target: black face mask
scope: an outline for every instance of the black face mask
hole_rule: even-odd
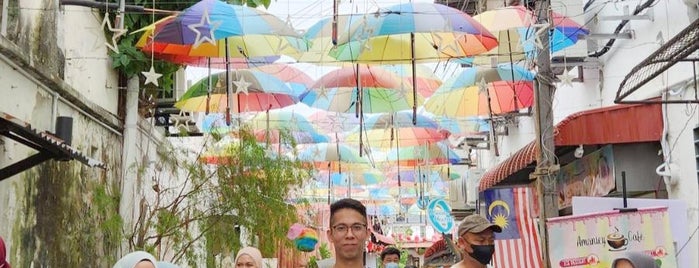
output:
[[[491,260],[495,250],[495,246],[493,245],[470,245],[474,252],[467,254],[470,256],[480,263],[485,265],[486,264],[490,263]]]

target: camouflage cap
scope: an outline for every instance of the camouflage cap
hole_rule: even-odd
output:
[[[460,236],[467,232],[474,233],[479,233],[489,228],[495,232],[499,233],[502,232],[502,228],[499,226],[488,221],[484,216],[478,214],[474,214],[468,216],[463,219],[458,228],[458,235]]]

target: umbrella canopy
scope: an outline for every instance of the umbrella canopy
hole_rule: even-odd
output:
[[[510,6],[489,10],[481,13],[473,17],[473,18],[498,37],[499,46],[484,54],[478,56],[499,56],[498,62],[509,62],[523,59],[524,57],[533,58],[537,48],[535,43],[537,29],[533,28],[537,22],[536,16],[532,11],[528,10],[523,6]],[[551,12],[551,31],[549,32],[550,48],[551,52],[559,51],[575,44],[581,36],[588,35],[589,31],[576,22],[558,13]],[[490,59],[477,59],[475,64],[490,64]]]
[[[405,3],[389,7],[385,10],[381,10],[373,16],[362,17],[356,29],[348,34],[340,34],[337,47],[332,49],[331,56],[343,61],[354,61],[366,63],[408,63],[412,60],[421,61],[435,61],[472,56],[488,51],[497,45],[497,40],[492,34],[467,14],[456,9],[441,4],[423,3]]]
[[[344,113],[320,110],[315,112],[308,117],[311,122],[315,125],[320,132],[327,133],[338,133],[352,130],[359,124],[359,120],[356,116]]]
[[[490,131],[491,129],[490,123],[485,119],[478,117],[454,118],[445,117],[441,116],[434,119],[440,126],[442,128],[447,130],[454,136],[472,135],[475,134],[486,133]]]
[[[332,179],[332,185],[337,187],[340,186],[354,186],[373,185],[381,183],[386,179],[382,172],[371,169],[370,170],[360,171],[337,172],[331,171],[320,171],[314,176],[316,180],[326,183],[328,183],[328,179]]]
[[[307,40],[309,40],[309,46],[308,50],[302,52],[298,58],[297,56],[297,61],[306,63],[321,64],[344,65],[346,62],[339,61],[335,58],[330,56],[330,52],[335,46],[332,39],[332,33],[333,29],[332,24],[332,17],[327,17],[318,21],[309,28],[308,28],[303,36]],[[338,35],[343,33],[348,34],[353,31],[355,31],[359,21],[365,20],[366,14],[342,14],[337,16],[337,29]]]
[[[495,114],[501,114],[529,107],[533,104],[533,84],[534,74],[518,65],[501,64],[496,68],[488,68],[474,67],[464,69],[461,73],[445,82],[425,104],[425,110],[437,115],[461,118],[471,116]]]
[[[415,146],[394,148],[388,151],[386,155],[385,161],[399,161],[398,165],[407,166],[412,166],[432,164],[458,163],[461,158],[457,153],[441,142],[433,143],[423,145]]]
[[[176,51],[167,51],[175,54],[164,53],[168,44],[164,43],[151,43],[154,32],[162,30],[162,27],[175,20],[176,16],[172,15],[159,20],[152,24],[133,32],[132,34],[142,33],[135,46],[148,54],[152,55],[154,58],[174,63],[183,65],[224,69],[226,62],[225,55],[218,57],[211,57],[189,56],[188,53],[180,53]],[[269,64],[279,59],[279,56],[264,56],[266,57],[229,58],[229,67],[237,69],[243,68],[247,68]],[[178,45],[181,51],[190,51],[192,45]]]
[[[439,125],[434,120],[427,116],[420,114],[416,114],[416,122],[413,124],[413,116],[411,112],[403,111],[395,113],[388,113],[374,114],[367,116],[364,121],[364,125],[365,129],[379,129],[402,128],[418,127],[423,128],[439,129]]]
[[[368,113],[391,112],[408,109],[414,105],[412,88],[395,74],[378,67],[372,67],[365,65],[360,65],[341,68],[333,71],[323,76],[313,85],[311,89],[301,97],[301,101],[310,106],[334,112],[354,112],[356,108],[358,90],[357,81],[361,85],[362,95],[362,111]],[[423,101],[421,97],[417,96],[418,104]]]
[[[295,131],[289,131],[285,132],[281,130],[275,129],[271,129],[269,130],[257,130],[253,131],[256,141],[261,142],[268,142],[274,144],[278,144],[281,142],[291,142],[287,138],[285,141],[285,136],[291,138],[298,144],[310,144],[328,142],[331,140],[325,135],[313,132]]]
[[[284,82],[268,74],[262,72],[249,70],[236,70],[228,72],[233,84],[232,91],[236,93],[231,95],[229,100],[226,93],[226,73],[219,73],[202,79],[189,88],[174,106],[185,111],[192,111],[201,112],[205,111],[220,112],[224,112],[230,102],[232,111],[264,111],[270,109],[280,108],[291,105],[297,102],[290,89]],[[208,83],[211,83],[211,88],[209,89]]]
[[[344,144],[332,143],[320,143],[318,144],[313,144],[300,151],[298,157],[301,161],[316,162],[335,162],[360,163],[367,163],[366,159],[359,156],[359,152],[355,149]]]
[[[287,110],[274,109],[267,112],[262,112],[258,113],[245,123],[250,126],[254,130],[277,130],[300,131],[316,133],[316,130],[309,120],[303,115]]]
[[[442,84],[442,80],[436,75],[433,70],[426,66],[421,64],[415,65],[415,75],[416,73],[415,86],[413,83],[413,71],[411,65],[407,64],[397,64],[393,65],[382,65],[383,68],[387,70],[395,73],[411,86],[416,87],[417,93],[421,96],[426,98],[432,95],[437,88]]]
[[[293,55],[307,49],[307,45],[304,39],[289,25],[275,16],[259,9],[236,5],[232,5],[216,0],[202,0],[180,13],[173,19],[162,23],[163,27],[155,27],[152,40],[142,48],[150,52],[205,57],[226,57],[226,43],[228,46],[231,58],[252,58],[288,54]]]
[[[401,128],[379,129],[373,129],[365,131],[364,139],[366,145],[376,148],[387,148],[407,146],[414,146],[437,142],[446,139],[450,133],[444,130],[439,130],[432,128],[410,127],[403,127]],[[355,132],[347,136],[346,142],[351,143],[359,143],[359,132]]]

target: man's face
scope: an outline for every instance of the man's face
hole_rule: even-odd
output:
[[[384,256],[382,263],[385,264],[393,262],[398,263],[400,258],[399,255],[395,254],[389,254]]]
[[[467,232],[463,234],[463,235],[459,237],[459,247],[467,253],[473,253],[472,245],[494,245],[494,232],[489,228],[479,233],[473,233]]]
[[[629,261],[625,259],[624,259],[617,261],[614,266],[614,268],[634,268],[633,264]]]
[[[327,235],[329,239],[334,245],[337,259],[354,259],[363,258],[363,253],[366,241],[369,236],[369,230],[366,224],[366,218],[364,217],[358,212],[352,209],[345,208],[339,210],[332,216],[330,230],[327,231]]]

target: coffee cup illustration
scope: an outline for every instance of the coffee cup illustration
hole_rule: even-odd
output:
[[[623,235],[617,232],[609,234],[606,237],[608,245],[612,248],[609,250],[621,250],[625,249],[628,244],[628,239]]]

